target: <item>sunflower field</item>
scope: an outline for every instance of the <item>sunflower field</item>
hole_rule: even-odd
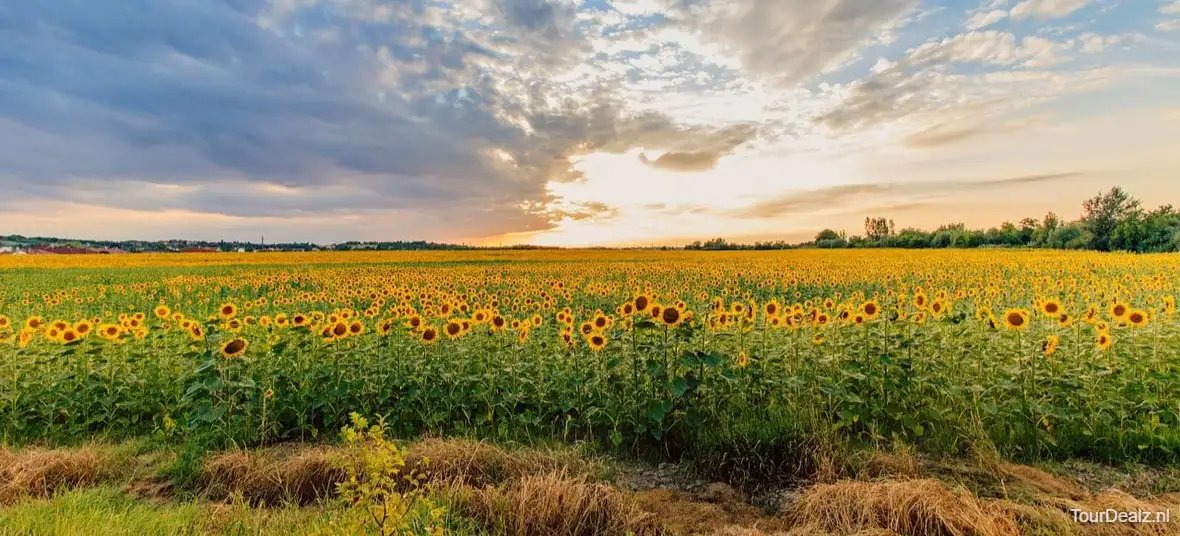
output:
[[[446,434],[510,440],[547,439],[587,441],[608,448],[705,455],[749,448],[778,449],[825,440],[871,445],[906,443],[931,453],[960,453],[984,444],[1013,459],[1087,457],[1106,460],[1175,461],[1180,450],[1180,325],[1175,314],[1180,285],[1180,256],[1032,251],[847,251],[715,252],[574,250],[387,253],[180,254],[0,257],[0,434],[5,442],[65,441],[150,435],[213,447],[258,445],[324,436],[346,426],[351,412],[384,417],[395,435]]]

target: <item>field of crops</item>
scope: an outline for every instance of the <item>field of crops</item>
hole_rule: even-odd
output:
[[[405,438],[430,433],[508,440],[586,440],[603,448],[704,456],[755,451],[773,453],[820,441],[873,445],[912,444],[923,452],[954,454],[983,445],[1019,459],[1072,458],[1175,462],[1180,450],[1180,323],[1174,314],[1180,287],[1180,256],[1024,251],[871,251],[710,252],[633,251],[121,255],[0,257],[0,438],[7,443],[149,436],[215,448],[258,445],[335,434],[354,412],[384,418],[392,433]]]

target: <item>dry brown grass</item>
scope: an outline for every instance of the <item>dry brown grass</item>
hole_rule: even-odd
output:
[[[757,535],[769,533],[774,534],[787,528],[787,524],[784,520],[764,515],[762,511],[735,495],[720,494],[707,501],[697,500],[681,492],[664,489],[657,489],[633,494],[640,508],[655,515],[662,527],[672,534],[719,534],[724,533]]]
[[[1111,509],[1127,512],[1136,511],[1158,511],[1169,510],[1180,513],[1180,501],[1170,496],[1157,497],[1153,499],[1139,499],[1121,491],[1112,489],[1080,500],[1046,497],[1041,508],[1073,528],[1075,534],[1087,536],[1160,536],[1180,534],[1180,523],[1174,521],[1168,524],[1152,524],[1144,523],[1130,524],[1108,523],[1078,524],[1073,522],[1070,510],[1077,509],[1090,512]]]
[[[307,504],[329,496],[334,492],[336,484],[344,479],[344,472],[333,464],[333,456],[338,450],[332,447],[315,446],[299,448],[276,448],[253,451],[234,451],[215,455],[204,463],[200,477],[203,493],[210,498],[223,499],[238,495],[252,504],[273,505],[289,502]]]
[[[628,495],[608,485],[588,482],[584,476],[569,476],[559,472],[543,475],[528,475],[502,486],[478,488],[462,485],[452,486],[449,491],[450,499],[460,506],[465,514],[477,520],[496,533],[518,536],[603,536],[633,534],[641,536],[663,534],[652,515],[641,510]]]
[[[476,487],[495,485],[526,476],[561,472],[570,474],[591,475],[601,471],[601,466],[572,451],[556,450],[524,449],[510,451],[487,443],[465,439],[426,439],[410,445],[406,458],[407,466],[424,474],[429,480],[450,483],[457,482]]]
[[[1081,499],[1089,495],[1089,492],[1078,483],[1046,472],[1033,467],[1004,462],[998,468],[1003,474],[1019,483],[1050,496],[1073,499]]]
[[[200,482],[204,495],[214,499],[224,499],[237,494],[253,504],[273,505],[288,502],[307,504],[331,495],[345,473],[333,464],[340,449],[332,446],[280,446],[250,451],[234,451],[218,454],[208,459],[202,467]],[[463,439],[429,439],[409,445],[406,457],[406,470],[420,472],[431,482],[449,485],[494,486],[526,476],[544,474],[556,471],[583,474],[596,470],[594,465],[570,452],[527,449],[511,452],[489,444]]]
[[[18,452],[0,448],[0,504],[8,504],[24,496],[46,497],[59,489],[97,484],[116,475],[123,465],[116,455],[94,446],[70,449],[42,449],[34,448]]]
[[[982,536],[1007,536],[1021,534],[1013,513],[994,505],[982,502],[964,489],[953,489],[936,480],[914,480],[873,482],[846,481],[833,484],[821,484],[808,489],[786,514],[795,525],[818,527],[822,530],[839,534],[852,534],[859,531],[883,529],[906,535],[934,536],[938,535],[955,536],[975,535]]]
[[[900,448],[894,452],[878,451],[874,452],[856,476],[863,478],[897,477],[914,478],[918,477],[922,471],[921,462],[910,449]]]

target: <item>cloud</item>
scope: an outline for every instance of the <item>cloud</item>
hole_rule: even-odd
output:
[[[667,152],[653,160],[649,160],[644,153],[639,156],[642,162],[656,168],[677,171],[705,171],[714,168],[722,155],[716,153],[700,152],[683,153],[679,152]]]
[[[1092,0],[1025,0],[1011,9],[1010,16],[1015,20],[1032,17],[1038,20],[1045,20],[1064,17],[1086,6]]]
[[[1180,14],[1180,0],[1175,0],[1160,7],[1159,12],[1163,14]]]
[[[1004,10],[992,10],[988,11],[983,11],[976,13],[969,18],[966,24],[967,30],[977,30],[985,28],[994,24],[1008,17],[1008,12]]]
[[[707,41],[736,56],[745,71],[778,85],[791,86],[847,62],[862,47],[899,26],[917,2],[913,0],[880,0],[869,2],[854,0],[663,0],[666,12],[673,23],[686,25]]]
[[[1123,36],[1117,35],[1100,35],[1087,33],[1079,36],[1081,43],[1081,52],[1089,54],[1098,54],[1104,52],[1111,47],[1118,45],[1124,40]]]
[[[455,4],[407,0],[379,3],[364,0],[201,3],[165,3],[144,0],[121,3],[118,9],[80,4],[28,2],[5,9],[0,25],[0,173],[6,192],[23,200],[52,199],[132,210],[183,210],[236,217],[290,217],[337,213],[402,214],[413,211],[463,216],[422,220],[421,227],[390,230],[400,236],[451,236],[477,229],[488,234],[544,228],[568,214],[549,210],[548,181],[577,179],[569,158],[592,151],[622,152],[638,146],[653,150],[726,152],[754,135],[748,128],[682,126],[662,113],[630,111],[610,76],[560,77],[589,54],[582,33],[601,31],[580,21],[572,3],[564,0],[478,0]]]
[[[980,135],[989,131],[984,125],[973,125],[964,127],[951,124],[942,123],[907,136],[903,141],[904,145],[914,148],[926,148],[935,147],[957,142]]]
[[[757,203],[748,207],[726,212],[726,216],[737,218],[771,218],[797,212],[812,212],[832,205],[848,203],[856,200],[871,199],[890,191],[893,187],[887,184],[852,184],[796,193]]]
[[[740,209],[725,212],[726,217],[756,219],[774,218],[798,212],[815,212],[834,207],[845,207],[870,200],[878,205],[893,197],[900,197],[909,201],[895,201],[904,204],[914,203],[925,204],[921,199],[956,192],[963,192],[991,188],[1052,182],[1085,176],[1084,172],[1063,172],[1059,173],[1026,175],[1007,177],[944,181],[918,181],[903,183],[870,183],[841,185],[815,190],[796,192],[754,204]]]
[[[971,116],[992,115],[1037,101],[1049,89],[1062,90],[1060,82],[1067,75],[1034,71],[1064,61],[1061,52],[1070,45],[1031,35],[1020,39],[1008,32],[985,30],[966,32],[938,40],[931,40],[910,49],[897,62],[886,62],[865,77],[850,83],[841,91],[839,101],[816,117],[817,122],[838,132],[849,132],[892,121],[926,122],[919,130],[935,129],[939,125],[953,121],[975,125],[985,122],[985,118]],[[916,134],[909,142],[920,145],[963,138],[977,131],[977,126],[960,127]],[[953,66],[994,67],[1001,69],[994,72],[955,72]],[[1031,87],[1038,91],[1021,93],[1014,88],[1027,89]]]
[[[702,129],[685,129],[671,150],[651,161],[643,152],[639,157],[641,162],[655,168],[685,172],[707,171],[714,168],[722,157],[732,153],[736,148],[752,140],[758,134],[754,125],[736,125],[723,129],[714,130]]]

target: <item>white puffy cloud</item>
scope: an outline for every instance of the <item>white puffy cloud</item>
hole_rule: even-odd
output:
[[[1086,6],[1092,0],[1025,0],[1011,9],[1010,16],[1015,19],[1020,19],[1032,17],[1038,20],[1046,20],[1064,17]]]
[[[986,11],[981,11],[974,14],[967,20],[966,27],[967,30],[977,30],[985,28],[994,24],[1008,17],[1008,12],[1000,9]]]

